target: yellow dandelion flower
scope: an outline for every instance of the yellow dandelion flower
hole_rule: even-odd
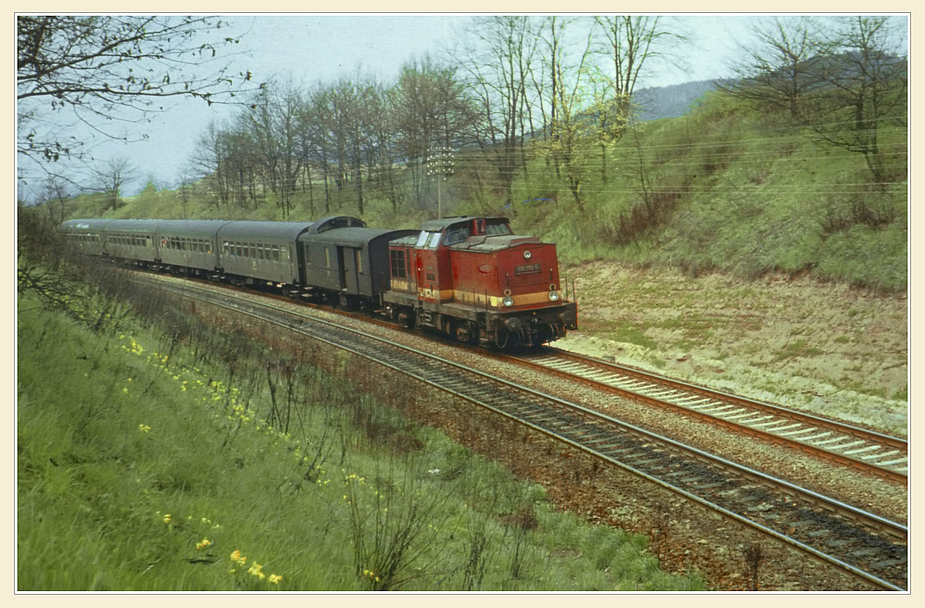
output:
[[[279,584],[279,583],[283,578],[281,575],[271,574],[268,579],[271,583],[275,584]]]
[[[163,518],[164,523],[170,523],[171,519],[171,514],[167,513]]]
[[[255,563],[248,569],[248,573],[261,579],[265,578],[265,574],[262,571],[262,565]]]

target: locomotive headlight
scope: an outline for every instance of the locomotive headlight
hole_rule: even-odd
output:
[[[559,300],[559,295],[557,291],[550,291],[548,295],[548,297],[550,301],[554,302]]]
[[[502,303],[505,307],[509,307],[513,306],[514,302],[513,298],[510,296],[506,296],[502,299]]]
[[[524,258],[529,259],[531,258],[532,254],[529,250],[523,252],[523,254]]]

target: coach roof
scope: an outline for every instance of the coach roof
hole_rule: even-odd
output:
[[[160,222],[157,228],[159,234],[166,236],[199,237],[214,237],[220,228],[229,222],[226,220],[165,220]]]
[[[298,236],[310,228],[311,223],[288,222],[251,221],[234,221],[220,228],[217,235],[221,239],[234,239],[244,241],[251,241],[272,239],[283,241],[295,241]]]

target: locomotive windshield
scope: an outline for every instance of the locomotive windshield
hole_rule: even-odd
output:
[[[441,232],[422,231],[419,236],[417,242],[415,243],[415,247],[420,248],[424,247],[429,248],[436,248],[440,240]]]
[[[459,227],[451,228],[447,229],[443,244],[448,246],[465,241],[470,235],[470,230],[468,226],[461,226]]]

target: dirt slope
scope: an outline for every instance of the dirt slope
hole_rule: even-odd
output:
[[[598,261],[563,269],[563,274],[576,281],[581,330],[554,344],[559,347],[604,357],[723,390],[869,426],[894,434],[907,434],[908,312],[906,295],[879,295],[842,285],[821,283],[807,278],[773,275],[751,282],[716,274],[693,278],[674,271],[628,268],[618,264]]]

